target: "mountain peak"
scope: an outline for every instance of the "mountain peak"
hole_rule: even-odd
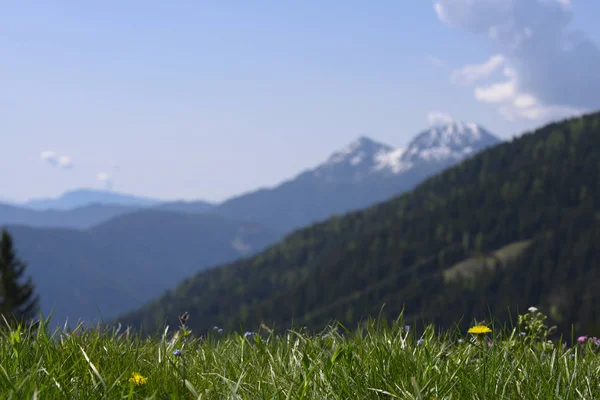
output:
[[[360,181],[373,171],[374,166],[378,164],[381,157],[393,150],[393,148],[385,144],[377,142],[369,137],[361,136],[342,149],[332,154],[325,163],[313,170],[313,175],[327,181],[347,182]]]
[[[326,164],[331,164],[350,163],[351,165],[355,165],[359,164],[368,158],[380,152],[393,150],[390,146],[377,142],[370,138],[365,136],[360,136],[360,137],[345,147],[341,150],[336,152],[331,155]]]
[[[424,165],[438,164],[443,167],[459,161],[489,146],[497,144],[501,141],[482,127],[473,122],[455,121],[448,123],[436,124],[421,132],[412,139],[406,148],[395,148],[378,142],[366,136],[361,136],[342,149],[332,154],[325,163],[312,170],[310,175],[329,182],[358,182],[376,174],[381,175],[396,175]]]
[[[409,144],[403,156],[403,161],[410,163],[450,162],[459,160],[480,151],[489,146],[497,144],[501,141],[484,128],[472,122],[455,121],[450,123],[434,125],[418,134]]]
[[[458,121],[453,121],[453,122],[441,124],[436,124],[421,132],[421,135],[434,135],[459,138],[460,137],[469,137],[474,140],[478,140],[485,136],[493,136],[486,129],[474,122]]]

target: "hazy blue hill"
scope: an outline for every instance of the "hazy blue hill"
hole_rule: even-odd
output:
[[[280,235],[255,224],[239,222],[215,215],[197,215],[151,210],[141,210],[117,217],[86,231],[80,231],[68,229],[34,228],[19,226],[7,226],[8,231],[14,236],[15,244],[20,256],[30,265],[28,271],[32,276],[41,300],[43,310],[46,314],[54,307],[54,321],[60,323],[67,317],[73,322],[80,318],[88,321],[99,318],[100,314],[105,318],[110,318],[142,304],[181,280],[204,268],[251,254],[276,241]]]
[[[12,205],[0,204],[0,225],[22,225],[32,227],[57,227],[79,229],[85,229],[115,217],[137,210],[137,206],[131,206],[104,204],[94,204],[67,210],[34,210],[22,207]]]
[[[395,318],[405,306],[406,317],[450,327],[459,320],[464,325],[489,316],[488,311],[502,320],[508,313],[534,305],[545,311],[564,333],[570,335],[570,323],[580,332],[600,335],[600,303],[596,299],[600,286],[600,182],[598,178],[600,162],[600,112],[546,126],[484,151],[418,185],[413,191],[361,211],[328,220],[294,232],[279,243],[252,257],[201,272],[183,282],[174,290],[117,320],[148,331],[161,329],[165,323],[177,325],[177,316],[187,310],[191,315],[190,326],[197,334],[215,325],[232,329],[255,329],[262,322],[284,329],[293,323],[321,329],[332,318],[350,326],[368,315]]]
[[[43,200],[30,202],[26,205],[0,204],[0,225],[22,225],[32,227],[48,227],[86,229],[122,215],[142,209],[152,209],[190,214],[198,214],[208,212],[215,206],[211,203],[202,201],[178,201],[159,203],[152,200],[148,200],[112,193],[80,190],[82,191],[69,192],[57,199],[47,201]]]
[[[326,219],[334,215],[339,215],[366,207],[413,188],[424,176],[412,176],[405,179],[396,179],[389,177],[375,179],[363,183],[329,182],[301,178],[285,182],[273,189],[261,189],[226,201],[215,208],[214,212],[222,215],[249,221],[257,221],[280,231],[288,233],[294,230]]]
[[[22,204],[23,207],[38,210],[47,210],[51,209],[58,210],[65,210],[97,204],[106,204],[139,207],[148,207],[160,204],[161,202],[157,200],[138,196],[123,194],[107,190],[80,189],[69,191],[56,198],[38,199],[33,199]]]
[[[204,201],[174,201],[160,204],[154,207],[160,210],[196,214],[208,212],[212,210],[216,205],[216,204]]]

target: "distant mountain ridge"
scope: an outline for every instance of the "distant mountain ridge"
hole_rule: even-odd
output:
[[[416,135],[405,148],[395,148],[364,136],[335,152],[322,163],[270,189],[260,189],[233,197],[219,204],[202,201],[174,201],[164,202],[154,199],[102,190],[82,189],[69,191],[54,199],[35,199],[20,205],[0,205],[0,224],[17,224],[34,227],[60,227],[85,229],[132,211],[144,208],[195,214],[211,212],[237,220],[253,221],[279,232],[288,232],[332,216],[367,207],[410,189],[427,177],[501,141],[476,123],[454,122],[449,124],[432,126]]]
[[[156,209],[163,211],[170,211],[183,213],[198,214],[208,212],[212,210],[216,204],[205,201],[198,200],[194,201],[173,201],[162,203],[151,208]]]
[[[138,207],[121,205],[105,204],[93,204],[66,210],[36,210],[10,205],[0,203],[0,226],[7,225],[20,225],[37,228],[47,228],[52,227],[78,229],[86,229],[110,219],[139,209]]]
[[[21,204],[14,204],[0,203],[0,225],[22,225],[32,227],[47,227],[81,229],[87,229],[121,215],[143,209],[154,209],[162,211],[182,212],[188,214],[198,214],[210,211],[215,205],[205,201],[182,201],[162,202],[152,199],[107,191],[81,189],[67,192],[55,199],[42,199],[34,200]]]
[[[411,140],[406,148],[395,148],[363,136],[344,148],[334,153],[323,163],[273,188],[261,189],[234,197],[216,206],[213,212],[239,219],[255,221],[283,232],[290,232],[303,226],[337,215],[367,207],[413,188],[424,179],[486,148],[502,142],[496,137],[475,123],[455,122],[445,125],[437,125],[421,132]]]
[[[142,207],[148,207],[158,205],[161,201],[144,197],[124,194],[119,193],[107,190],[81,189],[69,191],[56,198],[34,199],[27,201],[22,204],[23,207],[41,211],[50,210],[67,210],[75,208],[88,206],[94,204],[103,204]]]
[[[488,147],[500,143],[499,139],[475,123],[469,122],[456,121],[448,124],[435,125],[421,132],[412,139],[406,148],[394,148],[363,136],[340,151],[336,152],[323,164],[312,170],[312,174],[316,177],[332,181],[358,182],[374,175],[382,175],[386,176],[402,174],[414,169],[426,167],[452,164]]]

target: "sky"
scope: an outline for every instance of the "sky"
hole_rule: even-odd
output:
[[[0,22],[0,202],[54,196],[76,188],[103,188],[166,200],[219,200],[261,187],[272,186],[324,161],[330,154],[363,135],[399,148],[430,124],[451,119],[476,122],[505,140],[551,121],[600,109],[600,24],[600,1],[594,0],[429,0],[331,1],[278,2],[274,1],[115,1],[90,2],[72,1],[37,2],[25,1],[3,3]]]

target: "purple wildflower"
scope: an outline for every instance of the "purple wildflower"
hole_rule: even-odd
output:
[[[420,339],[417,341],[417,345],[420,345],[424,343],[424,339],[420,338],[422,339]]]
[[[173,355],[176,356],[181,356],[182,354],[181,350],[177,349],[173,351]]]
[[[588,338],[587,336],[580,336],[577,340],[577,342],[582,344],[586,342]]]

